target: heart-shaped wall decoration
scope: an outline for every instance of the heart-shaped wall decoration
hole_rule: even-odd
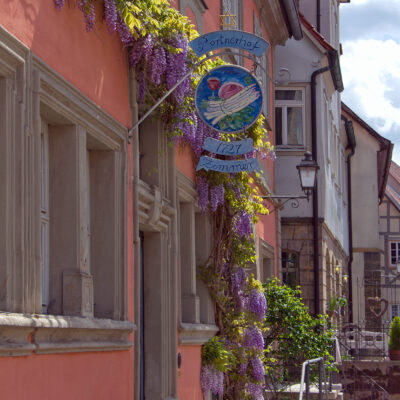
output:
[[[375,297],[367,297],[367,302],[369,309],[374,316],[374,317],[378,319],[379,318],[387,311],[389,303],[387,299]],[[379,305],[381,309],[382,310],[378,313],[375,311],[374,306],[376,306]]]

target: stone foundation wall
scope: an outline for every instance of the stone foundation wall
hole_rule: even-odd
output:
[[[311,314],[313,314],[315,309],[314,274],[314,249],[313,222],[311,218],[281,218],[281,245],[282,251],[291,251],[296,252],[299,256],[299,263],[298,280],[301,287],[303,301],[308,307]],[[328,278],[326,254],[329,253],[342,267],[347,266],[347,256],[340,244],[333,236],[321,219],[318,229],[319,277],[320,275],[319,290],[320,303],[319,306],[320,313],[326,312],[326,305],[332,294],[328,284],[329,278]],[[334,290],[336,293],[340,289],[340,295],[348,295],[343,285],[336,283]],[[348,273],[341,267],[340,276]],[[340,320],[344,317],[340,315]]]
[[[344,399],[370,400],[372,398],[385,399],[383,391],[379,391],[379,387],[374,390],[374,385],[371,385],[371,381],[368,377],[372,379],[389,393],[388,400],[400,400],[400,361],[344,361],[340,371],[342,377],[341,382],[343,386]]]

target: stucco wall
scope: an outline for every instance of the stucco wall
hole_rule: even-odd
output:
[[[356,123],[352,122],[355,130],[356,142],[356,150],[354,155],[351,160],[352,178],[352,203],[353,227],[353,247],[358,248],[379,248],[379,237],[378,226],[379,222],[378,209],[378,180],[377,175],[378,171],[377,164],[377,152],[379,149],[379,143],[368,133]]]
[[[128,95],[128,81],[126,59],[126,55],[119,38],[117,34],[110,35],[107,30],[107,26],[101,17],[102,13],[100,5],[96,6],[97,21],[93,32],[86,33],[83,15],[78,9],[74,2],[66,2],[62,11],[57,10],[52,0],[29,0],[19,1],[0,0],[0,25],[20,40],[47,64],[75,86],[119,121],[129,127],[130,117]]]
[[[108,400],[112,399],[125,400],[132,399],[133,369],[131,361],[133,357],[132,351],[125,351],[121,352],[85,353],[62,355],[45,355],[22,357],[12,357],[0,358],[0,375],[1,397],[5,399],[22,400],[52,400],[56,399],[61,400],[81,399],[90,400]]]

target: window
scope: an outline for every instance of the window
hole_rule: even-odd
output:
[[[274,247],[261,238],[259,240],[259,255],[258,257],[260,265],[261,276],[261,280],[264,282],[275,277],[275,264],[274,251]]]
[[[129,349],[132,344],[129,337],[134,327],[127,319],[126,273],[127,263],[126,245],[127,241],[127,200],[125,183],[127,178],[126,128],[107,114],[4,30],[0,32],[0,57],[0,211],[0,279],[4,284],[0,293],[0,328],[3,333],[3,355],[25,355],[35,353],[117,350]],[[35,331],[35,345],[29,339]]]
[[[212,229],[211,216],[198,211],[196,207],[197,197],[197,193],[192,182],[182,174],[178,172],[178,196],[180,200],[179,205],[179,257],[181,288],[181,320],[183,328],[190,328],[189,324],[195,324],[214,325],[214,320],[213,303],[210,296],[209,291],[205,284],[198,277],[199,267],[207,261],[212,249]],[[180,340],[187,343],[191,339],[182,334]]]
[[[294,289],[295,287],[299,285],[298,268],[298,254],[293,252],[283,251],[282,254],[282,282],[288,286]]]
[[[226,26],[222,25],[220,28],[224,30],[229,29],[234,30],[238,30],[242,29],[243,24],[242,22],[243,18],[242,11],[243,9],[242,0],[222,0],[221,5],[221,15],[232,15],[233,17],[228,16],[223,18],[223,23],[226,24],[232,23],[235,21],[237,25],[230,26]],[[230,54],[232,55],[227,56],[227,62],[235,63],[239,65],[243,65],[243,57],[236,55]],[[242,50],[236,49],[233,51],[239,51],[239,53],[242,53]],[[229,49],[226,50],[230,51]]]
[[[395,316],[400,316],[400,304],[391,304],[391,320],[393,320]]]
[[[277,89],[275,92],[275,140],[277,146],[286,146],[294,148],[304,147],[304,89]]]
[[[229,27],[229,29],[235,29],[240,30],[242,27],[242,0],[222,0],[221,9],[222,12],[221,15],[225,15],[229,13],[229,14],[233,15],[236,22],[236,26]],[[223,23],[228,23],[232,21],[227,16],[225,22]],[[228,27],[222,25],[222,29],[228,29]]]
[[[395,268],[397,265],[397,263],[400,258],[400,241],[389,241],[389,266]]]

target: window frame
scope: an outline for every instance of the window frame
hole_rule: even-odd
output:
[[[287,250],[282,250],[281,255],[281,263],[282,267],[281,270],[282,278],[282,282],[293,289],[298,286],[300,285],[300,255],[297,251]],[[295,266],[289,268],[284,265],[288,262],[294,262],[292,261],[288,261],[288,257],[285,257],[284,254],[293,255],[297,256],[296,257]],[[288,282],[285,281],[285,274],[289,274],[291,273],[294,272],[295,274],[296,282],[294,286],[293,286]]]
[[[274,94],[274,111],[275,133],[275,146],[279,149],[295,150],[304,149],[306,140],[305,129],[305,112],[306,98],[305,100],[306,92],[305,87],[299,87],[293,86],[291,87],[275,87]],[[287,117],[287,107],[292,107],[301,108],[302,124],[302,144],[288,144]],[[278,91],[294,91],[301,91],[302,95],[302,100],[277,100],[276,95]],[[276,132],[277,121],[276,112],[279,107],[282,111],[282,128],[281,126],[282,134],[282,143],[278,144]]]
[[[193,182],[182,173],[176,170],[177,184],[177,197],[179,205],[178,213],[178,228],[181,223],[190,224],[189,230],[191,233],[192,237],[187,236],[183,238],[181,235],[181,229],[178,229],[179,236],[177,241],[179,246],[178,252],[179,285],[179,345],[202,345],[217,333],[218,329],[214,321],[214,307],[208,289],[198,277],[198,265],[201,265],[208,256],[212,245],[212,232],[211,219],[210,215],[201,213],[197,205],[197,201],[198,195]],[[182,263],[182,246],[185,246],[185,251],[191,251],[185,258],[193,261],[189,263]],[[196,321],[184,317],[188,312],[191,306],[193,315],[197,314]],[[185,304],[186,310],[183,310],[183,303],[188,295],[193,298],[192,304]],[[185,219],[186,220],[182,221],[181,209],[182,205],[186,208]],[[190,278],[184,281],[183,268],[190,268],[190,271],[185,271],[185,276]],[[201,240],[195,239],[201,231]],[[195,280],[194,288],[192,280]],[[187,214],[192,213],[191,217]],[[200,248],[197,244],[201,244]]]
[[[395,263],[394,265],[392,262],[392,254],[391,256],[392,246],[393,244],[397,245],[397,252],[398,260],[400,257],[400,239],[396,239],[392,238],[393,239],[388,239],[388,267],[391,269],[395,269],[397,268],[397,264]]]
[[[390,304],[390,314],[391,320],[393,320],[395,316],[400,316],[400,304]],[[394,308],[396,308],[396,310],[394,313]]]
[[[35,354],[127,350],[133,345],[129,337],[136,326],[128,320],[127,307],[127,294],[122,285],[118,300],[121,307],[119,315],[114,319],[85,318],[72,316],[42,314],[42,251],[41,246],[42,214],[46,214],[46,204],[42,204],[42,173],[41,146],[41,108],[61,114],[69,121],[83,126],[92,133],[101,137],[121,155],[121,170],[127,175],[125,149],[127,145],[126,127],[106,113],[70,83],[58,74],[5,29],[0,29],[0,95],[5,97],[0,102],[0,121],[2,132],[1,137],[8,146],[0,146],[0,161],[3,172],[0,177],[3,190],[0,194],[0,203],[6,205],[0,215],[0,253],[4,256],[0,271],[1,280],[5,272],[8,277],[0,302],[0,331],[3,337],[0,356],[22,356]],[[120,179],[123,196],[119,201],[121,214],[119,236],[121,247],[118,261],[123,282],[127,282],[127,219],[126,188],[127,176]]]
[[[236,17],[236,26],[232,26],[234,30],[241,30],[243,27],[243,0],[221,0],[220,6],[221,8],[221,14],[220,16],[224,15],[229,11],[230,14]],[[237,54],[230,54],[226,57],[228,57],[230,62],[233,62],[237,64],[242,66],[244,65],[244,61],[243,57]],[[226,26],[220,25],[221,30],[228,30],[231,28]],[[244,50],[236,49],[241,55]],[[230,48],[227,48],[226,51],[231,52]]]

